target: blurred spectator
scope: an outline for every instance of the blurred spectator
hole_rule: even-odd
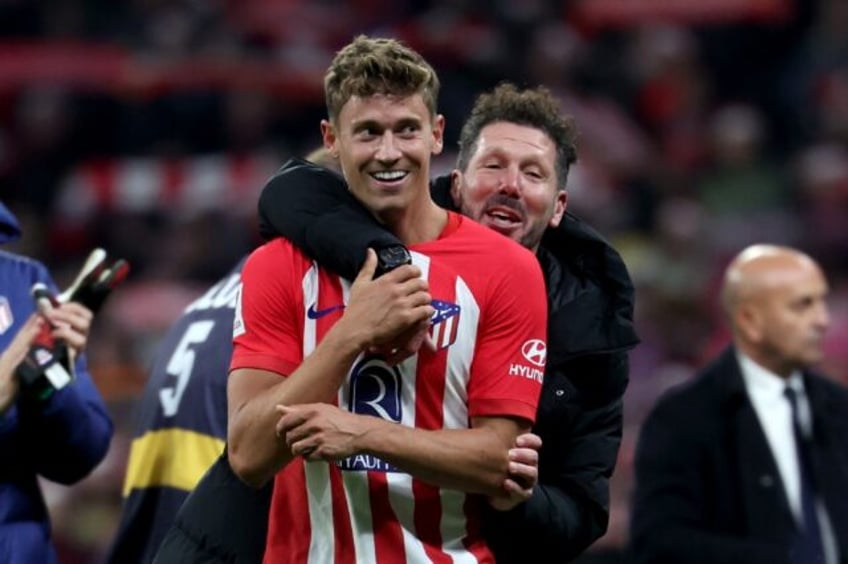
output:
[[[788,247],[756,245],[745,248],[727,267],[720,297],[732,334],[731,344],[692,380],[664,394],[651,411],[639,435],[635,461],[636,483],[631,524],[633,553],[638,564],[682,563],[765,564],[838,564],[848,549],[848,514],[845,510],[848,443],[844,442],[848,392],[814,371],[823,358],[824,336],[830,321],[827,302],[828,286],[821,268],[807,255]]]

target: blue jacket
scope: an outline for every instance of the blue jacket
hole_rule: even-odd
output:
[[[63,484],[72,484],[86,476],[106,455],[112,435],[112,424],[106,409],[81,356],[76,361],[76,381],[41,402],[20,395],[7,412],[0,416],[0,561],[7,564],[56,563],[56,554],[49,541],[50,527],[46,508],[37,480],[38,476]],[[0,350],[5,350],[21,326],[35,309],[29,290],[34,282],[43,282],[55,290],[55,285],[46,268],[39,262],[0,250]],[[20,229],[13,215],[0,202],[0,245],[20,237]]]

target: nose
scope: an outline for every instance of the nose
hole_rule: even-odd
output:
[[[401,153],[391,131],[387,131],[381,136],[375,157],[378,161],[385,162],[394,162],[401,158]]]
[[[816,318],[816,322],[824,331],[828,328],[830,324],[830,316],[829,309],[827,305],[823,303],[818,309]]]
[[[520,172],[517,167],[510,166],[504,169],[504,170],[499,187],[499,192],[505,195],[516,198],[520,196],[521,189],[520,184]]]

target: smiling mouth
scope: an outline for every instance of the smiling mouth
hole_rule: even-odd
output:
[[[508,208],[499,207],[486,210],[484,214],[485,223],[499,230],[511,230],[521,225],[522,221],[521,215]]]
[[[408,171],[393,170],[389,171],[381,171],[368,173],[375,180],[381,183],[387,183],[391,184],[400,182],[408,176],[409,172]]]

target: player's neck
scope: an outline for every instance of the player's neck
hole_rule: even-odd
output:
[[[388,217],[381,218],[388,228],[407,246],[432,241],[439,237],[447,224],[448,218],[448,213],[433,202],[428,195],[425,201],[401,211],[395,213]]]

